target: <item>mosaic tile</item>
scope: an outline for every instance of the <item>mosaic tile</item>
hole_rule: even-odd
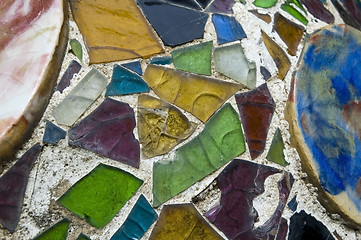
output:
[[[163,101],[147,95],[140,95],[138,98],[138,134],[140,142],[142,145],[142,153],[149,158],[169,152],[175,146],[190,136],[196,128],[196,124],[188,120],[184,114],[175,107]]]
[[[57,123],[63,125],[70,126],[74,124],[75,122],[86,110],[99,96],[106,87],[108,82],[104,75],[97,70],[93,68],[71,91],[65,98],[52,112],[52,114],[55,118]]]
[[[7,229],[11,232],[14,232],[19,222],[23,204],[26,189],[30,172],[33,165],[38,156],[43,148],[39,144],[35,144],[0,178],[0,223]]]
[[[242,123],[250,153],[252,159],[257,158],[264,150],[266,142],[269,126],[270,125],[275,108],[275,103],[268,89],[267,84],[263,84],[252,91],[236,94],[235,97],[236,101],[241,117]]]
[[[296,196],[294,196],[289,202],[287,205],[294,213],[297,209],[298,205],[296,198]]]
[[[233,14],[233,12],[232,8],[235,2],[235,0],[213,0],[213,2],[204,10],[207,12],[220,13]]]
[[[123,0],[121,5],[117,0],[105,0],[100,2],[96,0],[70,0],[71,9],[75,20],[83,36],[89,55],[90,64],[116,61],[142,57],[145,58],[164,51],[163,50],[155,35],[151,32],[150,28],[136,4],[133,0]]]
[[[154,209],[152,207],[144,196],[140,194],[140,196],[123,224],[111,238],[110,240],[134,240],[141,239],[144,234],[153,223],[157,220],[158,216]]]
[[[152,89],[160,98],[173,104],[191,113],[202,121],[204,122],[208,120],[217,109],[230,97],[242,87],[238,84],[236,84],[202,76],[154,65],[148,65],[144,74],[144,79]]]
[[[212,57],[213,41],[208,41],[210,42],[206,42],[177,49],[171,52],[173,58],[173,62],[175,67],[180,70],[199,74],[208,75],[208,76],[212,75],[212,71],[211,67]]]
[[[135,72],[139,75],[142,75],[142,68],[141,63],[140,61],[137,61],[133,62],[127,63],[120,65]]]
[[[45,143],[56,144],[62,139],[65,139],[66,135],[66,131],[59,127],[47,120],[46,119],[45,133],[44,131],[43,140],[41,140]]]
[[[290,68],[291,64],[291,63],[285,52],[264,32],[262,31],[261,30],[262,38],[267,49],[274,61],[278,69],[278,77],[282,80],[284,79]]]
[[[319,199],[328,210],[338,212],[355,222],[361,223],[361,216],[355,213],[361,211],[360,187],[361,167],[359,161],[361,154],[359,144],[361,139],[359,119],[360,109],[359,99],[361,95],[360,75],[361,33],[357,30],[346,25],[331,25],[312,34],[306,43],[300,59],[298,71],[294,77],[286,114],[290,127],[291,139],[294,146],[298,149],[304,168],[309,175],[309,179],[319,188]]]
[[[305,25],[309,24],[308,23],[308,21],[306,17],[296,9],[292,6],[289,4],[286,3],[281,5],[281,9],[285,11],[294,17],[299,21]]]
[[[320,20],[325,22],[329,24],[331,24],[333,23],[335,19],[331,12],[324,6],[321,0],[310,0],[304,1],[306,0],[301,0],[302,3],[313,16]]]
[[[69,139],[69,145],[80,147],[129,165],[138,168],[140,160],[140,148],[138,140],[134,138],[133,130],[136,125],[134,113],[133,109],[128,104],[108,98],[106,98],[102,104],[97,107],[94,111],[68,131]]]
[[[190,9],[173,5],[157,0],[137,0],[138,4],[149,21],[162,40],[165,45],[170,46],[175,46],[189,42],[199,38],[203,38],[204,28],[208,18],[208,14]]]
[[[173,58],[170,56],[164,56],[160,57],[156,57],[152,59],[149,63],[149,64],[164,65],[169,65],[173,62]]]
[[[196,0],[198,3],[202,8],[206,8],[212,0]]]
[[[67,14],[67,8],[63,8],[63,1],[59,0],[43,0],[40,5],[37,1],[28,1],[25,6],[23,0],[8,0],[6,1],[1,1],[0,13],[0,71],[1,87],[0,94],[1,98],[0,111],[0,162],[2,163],[14,159],[15,154],[30,137],[33,130],[41,118],[48,103],[55,86],[62,63],[67,45],[68,31],[67,25],[65,21]]]
[[[246,240],[265,239],[275,239],[277,235],[277,231],[281,222],[281,216],[289,195],[293,182],[293,176],[289,173],[283,172],[281,180],[277,182],[279,193],[279,202],[277,208],[269,219],[262,225],[254,228],[254,223],[258,217],[258,213],[253,206],[253,199],[260,195],[264,192],[264,182],[268,176],[282,172],[272,167],[266,166],[243,160],[235,159],[217,176],[217,185],[221,191],[220,203],[215,207],[205,214],[208,219],[229,238],[234,239]]]
[[[77,237],[77,239],[75,240],[90,240],[90,238],[82,233]]]
[[[332,3],[339,13],[340,16],[345,23],[346,24],[361,30],[361,10],[360,3],[356,1],[350,0],[348,0],[341,2],[337,0],[331,0]]]
[[[288,0],[285,2],[292,5],[292,4],[294,5],[301,10],[307,15],[307,11],[306,10],[303,6],[303,3],[301,3],[301,0]],[[326,0],[322,0],[320,1],[324,1]]]
[[[68,219],[63,219],[48,229],[44,232],[34,238],[33,240],[66,240],[68,233],[70,222]]]
[[[271,78],[271,75],[269,71],[264,66],[260,66],[260,71],[265,81],[266,81]]]
[[[80,43],[75,39],[71,39],[69,43],[71,48],[71,50],[77,58],[78,58],[81,62],[83,57],[82,47]]]
[[[276,5],[278,0],[255,0],[253,3],[255,6],[264,8],[268,8],[272,7]]]
[[[209,174],[221,167],[233,158],[239,155],[245,151],[245,146],[243,134],[240,121],[238,115],[231,105],[227,102],[215,115],[211,117],[205,125],[204,130],[196,137],[186,144],[181,147],[176,151],[174,159],[162,160],[154,163],[153,168],[153,206],[158,206],[189,187]]]
[[[286,240],[288,233],[288,224],[286,219],[285,218],[281,218],[281,220],[279,226],[276,240]]]
[[[190,203],[186,204],[179,204],[167,205],[163,206],[162,210],[160,214],[159,219],[150,236],[150,240],[170,240],[168,239],[186,240],[190,239],[195,240],[200,240],[204,239],[211,240],[219,239],[219,240],[223,239],[203,218],[194,206]]]
[[[113,68],[113,72],[111,81],[107,87],[105,94],[105,96],[109,96],[124,95],[139,93],[144,92],[149,92],[150,89],[143,79],[138,75],[122,67],[117,64],[115,64]]]
[[[302,211],[291,216],[290,221],[289,234],[288,238],[293,240],[312,239],[320,239],[335,240],[331,233],[323,223],[315,219],[314,217],[302,210]]]
[[[268,161],[269,160],[282,166],[290,165],[289,164],[285,159],[285,156],[283,152],[284,148],[285,150],[284,144],[281,133],[279,128],[278,127],[272,140],[272,142],[269,151],[266,157]]]
[[[283,16],[279,13],[276,13],[274,17],[274,28],[280,37],[286,44],[288,48],[287,50],[290,55],[294,56],[296,55],[298,46],[303,36],[304,30],[304,28],[294,23]]]
[[[70,85],[70,81],[73,79],[74,75],[78,73],[80,71],[81,67],[81,66],[77,61],[73,60],[69,65],[67,69],[63,75],[58,85],[57,86],[56,91],[58,91],[63,94],[63,90],[69,86]]]
[[[112,220],[112,219],[124,205],[136,192],[143,182],[131,174],[123,170],[110,166],[99,164],[98,166],[72,186],[72,187],[56,201],[78,216],[85,219],[88,223],[97,228],[102,228]]]
[[[214,62],[215,70],[229,77],[246,86],[251,89],[255,88],[256,84],[256,66],[255,62],[251,62],[247,60],[246,56],[244,54],[243,49],[240,43],[236,43],[236,44],[218,47],[214,49],[214,56],[213,60]]]
[[[240,40],[247,37],[247,36],[242,27],[240,23],[233,17],[232,17],[225,15],[217,14],[213,14],[212,17],[212,21],[214,25],[217,35],[217,41],[219,45],[222,44],[235,41]]]
[[[195,0],[162,0],[165,2],[177,5],[186,7],[191,8],[195,10],[202,10],[202,9],[197,3]]]
[[[271,22],[271,16],[269,14],[265,14],[258,12],[260,11],[254,10],[250,10],[248,11],[252,13],[256,16],[266,22],[269,23]]]

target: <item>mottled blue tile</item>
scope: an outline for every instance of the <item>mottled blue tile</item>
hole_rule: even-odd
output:
[[[167,65],[171,64],[173,60],[171,56],[165,56],[161,57],[156,57],[152,59],[149,63],[150,64],[163,65]]]
[[[135,72],[139,74],[140,75],[142,75],[142,69],[140,61],[137,61],[133,62],[122,64],[122,66]]]
[[[218,44],[222,44],[235,41],[240,40],[247,37],[247,36],[242,27],[240,23],[233,17],[228,16],[219,14],[213,14],[212,19],[217,34],[217,38]]]
[[[65,139],[66,135],[66,131],[59,127],[47,120],[46,123],[45,130],[43,138],[43,142],[45,143],[56,144],[62,139]]]

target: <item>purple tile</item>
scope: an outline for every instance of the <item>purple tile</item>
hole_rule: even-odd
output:
[[[81,66],[77,61],[73,60],[70,64],[69,66],[62,77],[58,85],[57,86],[56,91],[60,91],[60,93],[62,93],[64,89],[68,87],[70,84],[70,82],[74,75],[75,74],[79,72],[81,68]]]

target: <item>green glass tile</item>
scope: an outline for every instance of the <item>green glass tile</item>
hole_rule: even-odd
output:
[[[286,3],[281,5],[281,9],[285,11],[294,17],[298,20],[305,25],[309,24],[308,23],[308,21],[305,16],[300,13],[299,11],[289,4]]]
[[[51,227],[44,232],[34,238],[34,240],[65,240],[67,237],[69,227],[70,223],[68,219],[64,219],[62,220]]]
[[[303,11],[303,12],[307,14],[306,10],[305,9],[302,4],[301,4],[299,0],[287,0],[287,2],[285,3],[292,4],[293,4]]]
[[[83,52],[82,51],[82,47],[80,43],[75,39],[71,39],[70,42],[71,49],[75,56],[81,61],[82,61]]]
[[[143,182],[143,181],[129,173],[120,169],[102,164],[99,164],[97,167],[71,187],[65,194],[58,199],[58,202],[64,206],[72,212],[85,220],[93,226],[99,228],[103,228],[117,213],[124,205],[136,192]]]
[[[269,8],[275,6],[277,2],[277,0],[255,0],[253,3],[255,6],[265,8]]]
[[[208,41],[210,42],[206,42],[178,49],[171,52],[173,58],[173,62],[175,67],[180,70],[206,75],[210,76],[212,74],[211,70],[211,66],[212,50],[213,45],[212,41]]]
[[[274,136],[268,153],[266,157],[268,161],[269,160],[282,166],[290,165],[289,164],[285,159],[285,157],[283,151],[285,149],[284,144],[281,133],[279,127],[276,131]]]
[[[176,152],[174,159],[168,160],[164,160],[154,163],[153,168],[153,205],[158,206],[203,178],[224,165],[232,159],[245,151],[245,143],[240,121],[237,113],[228,102],[213,116],[209,120],[205,125],[204,130],[196,137],[186,144],[179,148]]]
[[[77,237],[77,239],[75,240],[89,240],[91,239],[82,233]]]

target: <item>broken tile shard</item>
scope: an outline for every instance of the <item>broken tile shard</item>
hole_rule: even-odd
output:
[[[21,212],[26,188],[31,168],[41,151],[42,147],[37,143],[32,147],[10,168],[0,179],[0,223],[7,229],[11,232],[14,232],[18,223],[20,219]]]
[[[90,64],[116,61],[142,57],[146,58],[155,54],[163,52],[162,46],[158,41],[156,37],[152,32],[147,22],[133,0],[123,0],[121,5],[117,0],[105,0],[100,2],[96,0],[71,0],[70,2],[72,13],[81,33],[82,33],[89,54]]]
[[[263,84],[252,91],[236,94],[235,97],[236,101],[240,114],[251,157],[254,159],[258,157],[264,150],[267,137],[268,131],[273,115],[275,108],[275,103],[268,89],[267,84]]]
[[[152,207],[144,196],[140,194],[140,196],[123,224],[111,238],[110,240],[137,240],[141,239],[144,234],[153,223],[157,220],[158,216],[154,209]]]
[[[332,3],[338,12],[340,16],[345,23],[346,24],[358,29],[361,30],[361,9],[358,2],[356,1],[348,0],[340,2],[339,0],[331,0]]]
[[[141,76],[142,74],[142,68],[141,63],[140,61],[136,61],[134,62],[133,62],[122,64],[122,66],[135,72],[139,75]]]
[[[240,40],[247,37],[247,36],[242,27],[240,23],[233,17],[232,17],[225,15],[217,14],[213,14],[212,17],[212,21],[214,25],[217,35],[217,40],[218,44],[222,44],[235,41]]]
[[[33,240],[66,240],[68,233],[70,222],[68,219],[64,219],[52,226],[44,232],[34,238]]]
[[[285,11],[294,17],[299,21],[305,25],[309,24],[308,23],[308,21],[306,17],[295,8],[291,5],[287,3],[285,3],[281,5],[281,9]]]
[[[157,0],[137,0],[138,4],[141,8],[149,21],[166,46],[175,46],[189,42],[199,38],[203,38],[204,28],[208,18],[208,14],[198,11],[170,4]]]
[[[210,42],[206,42],[177,49],[171,52],[173,59],[174,66],[178,69],[181,70],[194,73],[206,75],[210,76],[212,73],[211,65],[212,57],[213,41],[208,41]]]
[[[90,238],[82,233],[77,237],[77,239],[75,240],[90,240]]]
[[[329,24],[331,24],[333,23],[335,19],[331,12],[324,6],[321,0],[310,0],[304,1],[306,0],[301,0],[302,3],[313,16],[320,20],[325,22]]]
[[[73,60],[69,65],[67,69],[63,75],[58,85],[57,86],[56,91],[60,91],[60,93],[63,93],[63,90],[69,86],[70,85],[70,81],[73,79],[74,75],[78,73],[80,71],[81,67],[81,66],[77,61]]]
[[[307,214],[303,209],[302,211],[291,216],[290,221],[289,234],[288,238],[294,240],[310,239],[314,239],[335,240],[331,233],[323,223],[319,221],[309,214]]]
[[[97,228],[102,228],[112,220],[112,219],[124,205],[136,192],[142,184],[144,182],[131,174],[123,170],[111,166],[100,164],[98,166],[72,186],[72,187],[56,201],[78,216],[85,219],[88,223]]]
[[[69,43],[71,48],[71,50],[77,58],[81,61],[82,61],[83,54],[82,49],[82,47],[78,40],[74,39],[71,39]]]
[[[144,92],[149,92],[150,89],[143,79],[138,75],[130,71],[125,68],[115,64],[113,68],[113,72],[111,81],[108,86],[106,90],[105,96],[109,96],[124,95],[139,93]]]
[[[287,205],[294,213],[297,209],[298,204],[296,198],[296,194]]]
[[[253,3],[255,6],[264,8],[268,8],[272,7],[276,5],[278,0],[255,0]]]
[[[175,107],[159,99],[146,95],[140,95],[138,98],[138,132],[139,140],[142,145],[142,153],[149,158],[169,152],[175,146],[190,136],[196,128],[196,124],[189,121],[185,115]]]
[[[215,0],[204,10],[207,12],[220,13],[233,14],[233,10],[232,8],[235,2],[235,0]]]
[[[202,8],[206,8],[212,0],[196,0],[198,3]]]
[[[191,113],[205,123],[219,107],[230,97],[241,88],[241,85],[202,76],[181,71],[154,65],[148,65],[144,74],[144,79],[152,89],[161,99],[169,102]]]
[[[61,139],[65,139],[66,135],[66,131],[59,127],[47,120],[46,119],[45,133],[44,131],[43,141],[44,143],[57,144]]]
[[[170,56],[164,56],[160,57],[156,57],[152,59],[149,63],[149,64],[164,65],[169,65],[173,62],[173,58]]]
[[[285,52],[268,36],[265,32],[261,31],[262,38],[267,49],[274,61],[278,69],[278,75],[279,79],[283,80],[290,69],[291,63]]]
[[[252,13],[256,16],[266,22],[269,23],[271,22],[271,16],[269,14],[265,14],[258,12],[260,11],[254,10],[250,10],[248,11]]]
[[[266,157],[268,161],[269,160],[282,166],[290,165],[289,164],[285,159],[285,156],[283,152],[284,148],[285,150],[284,144],[281,133],[279,128],[278,127],[272,140],[272,142],[269,151]]]
[[[235,80],[251,89],[255,88],[256,84],[256,66],[255,62],[248,61],[245,55],[242,47],[240,43],[236,43],[236,44],[218,47],[214,51],[214,62],[215,70]]]
[[[190,202],[186,204],[179,204],[167,205],[163,206],[162,210],[160,214],[159,219],[152,232],[149,240],[170,240],[168,239],[186,240],[190,239],[195,240],[200,240],[204,239],[211,240],[219,240],[223,239],[203,218],[197,210]]]
[[[298,46],[303,36],[304,30],[304,28],[294,23],[278,13],[276,13],[274,17],[274,28],[283,41],[285,42],[288,48],[287,50],[290,55],[294,56],[296,55]]]
[[[265,81],[266,81],[271,78],[271,74],[264,66],[260,66],[260,71]]]
[[[153,205],[158,206],[189,187],[217,169],[221,167],[233,158],[239,155],[245,151],[245,144],[240,121],[238,115],[231,105],[228,103],[211,117],[205,125],[204,130],[196,137],[186,144],[181,147],[176,151],[174,159],[162,160],[154,163],[153,168]]]
[[[75,122],[86,110],[99,96],[106,87],[108,82],[105,76],[95,69],[91,69],[91,70],[71,91],[65,98],[52,112],[52,114],[55,118],[58,124],[69,126],[73,125]]]
[[[128,104],[108,98],[106,98],[102,104],[97,107],[94,111],[68,131],[70,145],[80,147],[121,162],[137,168],[139,167],[140,155],[140,148],[138,140],[134,138],[133,130],[136,125],[134,113],[133,109]]]
[[[275,239],[278,234],[279,227],[282,222],[281,217],[290,192],[293,184],[294,179],[290,173],[282,172],[282,178],[277,182],[279,193],[279,202],[275,211],[269,219],[262,225],[254,228],[254,223],[258,217],[258,213],[253,206],[253,200],[264,192],[264,184],[267,177],[277,173],[281,173],[281,171],[275,168],[239,159],[235,159],[217,176],[217,184],[221,192],[220,204],[208,211],[205,215],[210,221],[230,239],[244,240],[267,239]]]

